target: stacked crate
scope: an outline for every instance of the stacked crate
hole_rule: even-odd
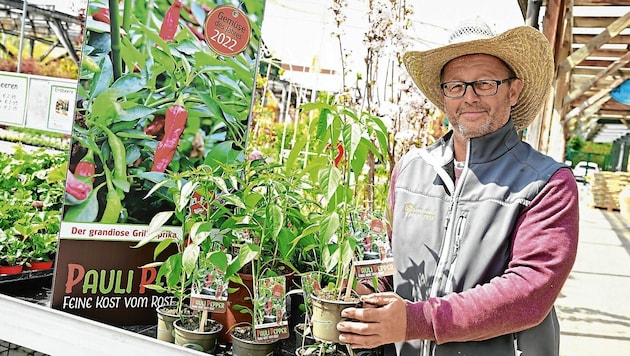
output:
[[[608,172],[604,171],[595,173],[590,182],[591,188],[591,206],[599,208],[604,208],[608,210],[620,210],[619,195],[624,188],[630,184],[630,173],[626,172]]]

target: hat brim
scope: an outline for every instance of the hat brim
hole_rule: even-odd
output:
[[[517,130],[521,130],[527,127],[535,118],[540,111],[551,87],[554,61],[552,51],[549,42],[542,33],[530,26],[521,26],[509,30],[495,37],[451,44],[438,48],[425,51],[408,51],[403,56],[403,61],[410,75],[418,87],[434,105],[444,111],[443,96],[440,87],[440,73],[445,64],[454,59],[465,55],[476,54],[488,54],[501,59],[510,66],[515,73],[523,82],[523,88],[519,98],[511,113],[514,124]]]

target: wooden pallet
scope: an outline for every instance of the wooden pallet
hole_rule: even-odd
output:
[[[610,206],[601,206],[593,205],[589,205],[588,204],[589,208],[596,209],[605,210],[609,212],[615,211],[619,211],[620,210],[618,207]]]
[[[630,185],[630,173],[626,172],[599,172],[595,173],[591,182],[591,202],[589,205],[596,208],[606,209],[610,211],[615,210],[620,210],[619,195],[624,188]]]

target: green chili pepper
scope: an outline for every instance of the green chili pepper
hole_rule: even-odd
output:
[[[116,179],[123,180],[127,180],[126,149],[121,139],[114,133],[106,127],[103,126],[102,129],[108,136],[108,142],[111,149],[112,154],[114,162],[113,174],[115,181]]]
[[[81,64],[82,68],[86,68],[92,72],[97,73],[101,71],[101,68],[93,58],[87,55],[83,55],[82,57]]]
[[[100,222],[106,224],[113,224],[118,222],[118,219],[122,210],[122,204],[118,192],[114,189],[109,189],[106,198],[106,206],[102,216]]]

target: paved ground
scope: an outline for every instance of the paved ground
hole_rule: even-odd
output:
[[[561,356],[577,356],[630,355],[630,228],[627,221],[622,220],[620,212],[588,207],[588,187],[582,187],[582,203],[580,213],[580,238],[577,259],[572,272],[556,304],[561,328]]]

